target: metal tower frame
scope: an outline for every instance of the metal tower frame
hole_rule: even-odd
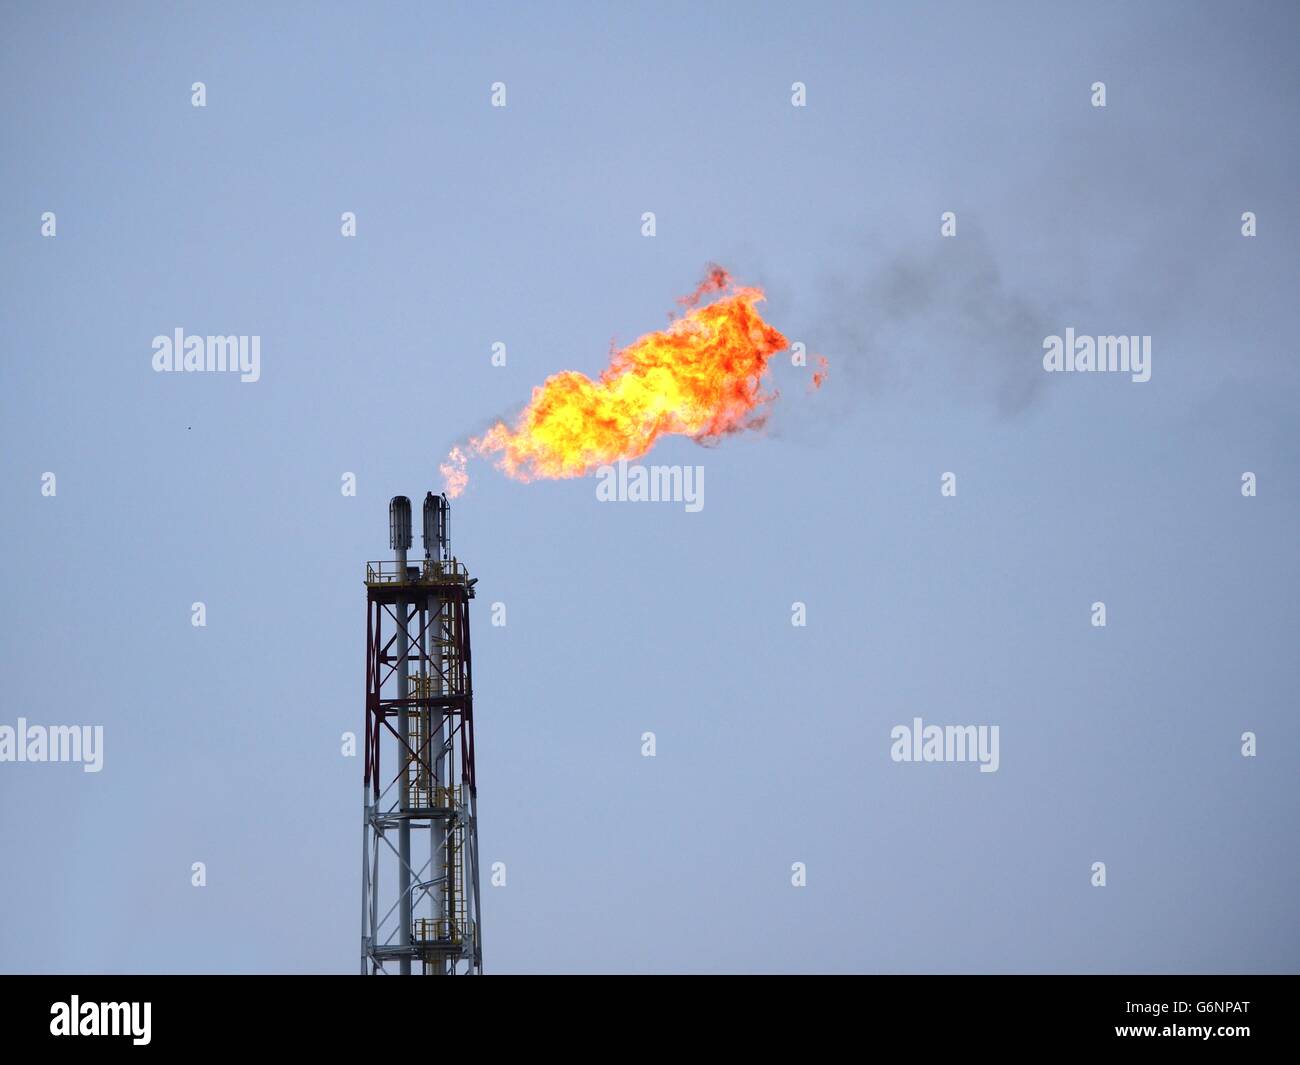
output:
[[[424,506],[425,560],[408,566],[405,554],[411,543],[409,499],[395,496],[390,505],[390,539],[395,561],[367,563],[366,737],[362,869],[361,974],[412,973],[458,975],[482,973],[482,962],[469,611],[475,583],[462,563],[449,555],[447,499],[427,494]]]

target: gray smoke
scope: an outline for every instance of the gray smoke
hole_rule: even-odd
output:
[[[881,397],[899,392],[977,398],[1006,418],[1021,413],[1033,403],[1042,387],[1041,346],[1052,319],[1050,310],[1007,284],[985,237],[964,222],[956,238],[937,238],[923,250],[886,253],[870,246],[862,251],[863,261],[880,263],[857,279],[839,275],[828,280],[807,340],[809,353],[824,353],[830,360],[832,378],[824,392],[844,388],[853,396],[863,391]]]

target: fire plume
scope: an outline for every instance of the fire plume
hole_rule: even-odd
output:
[[[789,346],[785,337],[762,319],[756,306],[765,298],[761,288],[735,286],[726,270],[715,266],[692,294],[679,300],[685,311],[664,330],[649,333],[612,352],[609,366],[594,380],[575,370],[556,373],[535,389],[512,427],[500,420],[479,437],[453,449],[441,467],[448,496],[458,496],[468,482],[466,467],[469,457],[486,457],[510,477],[523,481],[583,476],[606,464],[642,456],[664,435],[682,435],[704,442],[763,423],[776,393],[765,393],[761,382],[772,356]]]

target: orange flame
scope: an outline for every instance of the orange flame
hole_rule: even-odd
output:
[[[815,390],[820,389],[821,385],[825,382],[829,372],[829,360],[824,356],[818,356],[817,361],[818,368],[814,371],[811,381],[811,390]]]
[[[762,319],[755,306],[765,298],[761,288],[735,286],[725,270],[715,266],[694,293],[677,301],[688,310],[665,330],[649,333],[612,354],[610,364],[595,381],[576,371],[564,371],[546,379],[511,428],[499,420],[483,435],[453,449],[441,467],[448,497],[458,496],[468,482],[466,463],[471,456],[491,457],[501,471],[518,480],[578,477],[621,459],[633,459],[646,454],[663,435],[684,435],[703,442],[764,423],[774,394],[763,393],[761,380],[773,355],[789,346],[785,337]],[[727,293],[701,306],[706,293]]]

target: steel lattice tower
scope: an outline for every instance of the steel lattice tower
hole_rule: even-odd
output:
[[[447,498],[427,493],[423,507],[425,557],[422,564],[407,564],[407,551],[411,545],[411,504],[405,496],[394,497],[390,504],[390,544],[396,555],[392,562],[367,562],[366,734],[362,872],[361,973],[478,974],[482,967],[469,612],[475,581],[449,551]]]

